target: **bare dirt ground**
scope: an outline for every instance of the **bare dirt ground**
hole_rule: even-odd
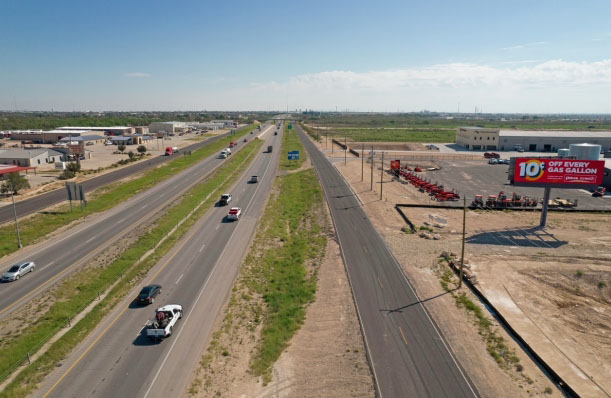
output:
[[[466,257],[482,291],[493,304],[544,360],[583,397],[609,397],[611,393],[611,293],[609,287],[611,280],[611,214],[549,213],[547,228],[537,229],[540,213],[521,212],[468,211],[466,217],[467,232]],[[394,207],[395,203],[431,204],[428,197],[411,186],[393,181],[390,175],[384,174],[383,200],[380,200],[380,165],[374,167],[374,192],[370,191],[370,164],[365,163],[364,179],[361,183],[361,160],[352,158],[345,167],[342,153],[337,156],[336,166],[351,184],[363,203],[365,210],[376,227],[386,240],[422,298],[432,298],[444,292],[434,271],[441,251],[460,252],[462,225],[462,211],[415,208],[403,210],[416,226],[430,226],[439,236],[439,240],[422,239],[418,234],[406,234],[400,231],[406,225]],[[502,329],[497,329],[519,356],[521,369],[498,366],[486,350],[486,342],[479,336],[477,328],[463,309],[457,308],[451,296],[446,294],[428,301],[426,306],[448,339],[455,353],[483,396],[513,397],[518,396],[562,396],[539,369]],[[434,216],[447,220],[447,226],[435,227]]]
[[[267,385],[263,384],[261,378],[253,376],[248,369],[259,340],[261,326],[258,322],[258,316],[264,303],[261,297],[245,297],[245,281],[242,269],[229,305],[217,318],[212,340],[198,367],[193,371],[192,382],[187,395],[195,397],[223,396],[238,397],[374,397],[373,380],[366,360],[363,341],[349,285],[338,246],[330,230],[325,256],[317,270],[318,283],[315,300],[308,308],[305,322],[273,367],[272,380]],[[321,212],[330,221],[327,207]],[[308,159],[301,169],[311,167]],[[251,255],[258,248],[251,247]]]

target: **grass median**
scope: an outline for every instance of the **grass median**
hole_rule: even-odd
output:
[[[113,183],[98,190],[83,212],[76,210],[71,213],[67,204],[54,211],[29,217],[19,222],[21,239],[23,246],[29,245],[48,235],[59,228],[88,215],[107,210],[137,194],[171,177],[226,147],[230,142],[246,135],[258,125],[254,124],[243,127],[235,135],[226,137],[192,152],[190,156],[180,156],[160,167],[143,172],[140,176],[132,180]],[[10,254],[18,250],[15,227],[13,223],[0,227],[0,257]]]
[[[295,128],[295,123],[289,131],[288,126],[289,122],[285,121],[283,124],[283,136],[279,168],[286,170],[295,170],[301,167],[307,156],[298,134]],[[288,151],[299,151],[300,160],[288,160]]]
[[[14,363],[19,361],[48,334],[48,330],[54,330],[64,327],[67,318],[97,298],[97,291],[105,291],[115,284],[103,300],[68,332],[57,341],[50,346],[48,350],[29,366],[24,369],[0,394],[2,398],[27,396],[83,338],[97,326],[102,319],[184,235],[199,218],[205,214],[216,201],[216,195],[234,183],[263,145],[261,140],[255,140],[232,157],[206,181],[198,185],[185,194],[180,201],[158,220],[155,226],[139,238],[138,242],[122,254],[110,265],[102,269],[89,269],[66,280],[58,290],[59,299],[41,319],[21,333],[11,344],[0,350],[0,375],[9,370]],[[150,250],[177,225],[177,221],[183,219],[205,199],[204,203],[166,240],[155,250],[154,254],[137,265],[138,259],[145,253]],[[87,276],[83,281],[83,275]]]

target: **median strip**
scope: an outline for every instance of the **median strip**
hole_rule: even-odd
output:
[[[98,292],[108,290],[108,294],[86,315],[31,365],[27,367],[0,393],[0,397],[26,396],[52,370],[56,363],[65,357],[73,347],[77,345],[130,290],[182,237],[190,228],[215,202],[214,194],[226,189],[240,176],[262,145],[262,141],[256,140],[231,158],[206,181],[198,185],[182,196],[182,200],[157,221],[156,225],[138,239],[137,243],[121,254],[119,258],[105,268],[87,269],[65,281],[57,294],[61,297],[37,323],[26,329],[9,345],[0,350],[0,357],[7,360],[0,363],[0,377],[5,378],[15,369],[15,363],[22,363],[27,353],[38,345],[48,331],[58,330],[64,327],[68,316],[77,312],[83,305],[97,299]],[[176,220],[184,220],[177,225]],[[83,281],[83,274],[88,277]],[[169,236],[171,230],[176,231]],[[150,252],[149,258],[144,256]],[[69,286],[71,291],[67,292]]]

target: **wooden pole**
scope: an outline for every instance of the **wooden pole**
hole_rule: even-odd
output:
[[[464,259],[465,244],[466,224],[466,196],[464,196],[463,217],[463,223],[462,240],[461,259],[460,263],[459,282],[458,289],[462,286],[463,275]]]
[[[384,163],[384,152],[382,152],[381,166],[381,170],[380,189],[380,200],[382,200],[383,182]]]

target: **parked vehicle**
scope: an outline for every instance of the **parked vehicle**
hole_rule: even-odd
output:
[[[94,144],[95,143],[90,141],[86,143],[86,146],[93,146]]]
[[[227,220],[231,221],[235,221],[238,220],[241,215],[241,209],[237,207],[234,207],[230,209],[227,216]]]
[[[156,310],[155,317],[145,325],[146,331],[146,336],[153,339],[159,339],[171,336],[174,327],[179,319],[182,318],[183,310],[181,305],[171,304],[159,308]]]
[[[258,183],[259,181],[259,177],[255,175],[253,176],[251,176],[251,178],[249,182],[252,183]]]
[[[230,194],[222,194],[220,200],[219,199],[219,204],[225,206],[223,205],[228,205],[232,200],[232,195]]]
[[[493,152],[485,152],[484,155],[484,157],[488,159],[492,158],[499,159],[500,157],[501,156],[497,153]]]
[[[35,267],[35,263],[32,261],[26,261],[28,262],[23,262],[13,265],[7,272],[3,274],[2,278],[2,282],[16,281],[21,277],[27,273],[34,271]]]
[[[490,158],[488,162],[490,164],[495,164],[499,163],[496,161],[498,160],[494,158]]]
[[[155,297],[161,293],[161,285],[149,285],[142,288],[136,299],[137,302],[141,304],[150,304],[154,303]]]
[[[606,188],[602,186],[600,186],[596,188],[596,189],[592,194],[593,197],[604,197],[606,193]]]

